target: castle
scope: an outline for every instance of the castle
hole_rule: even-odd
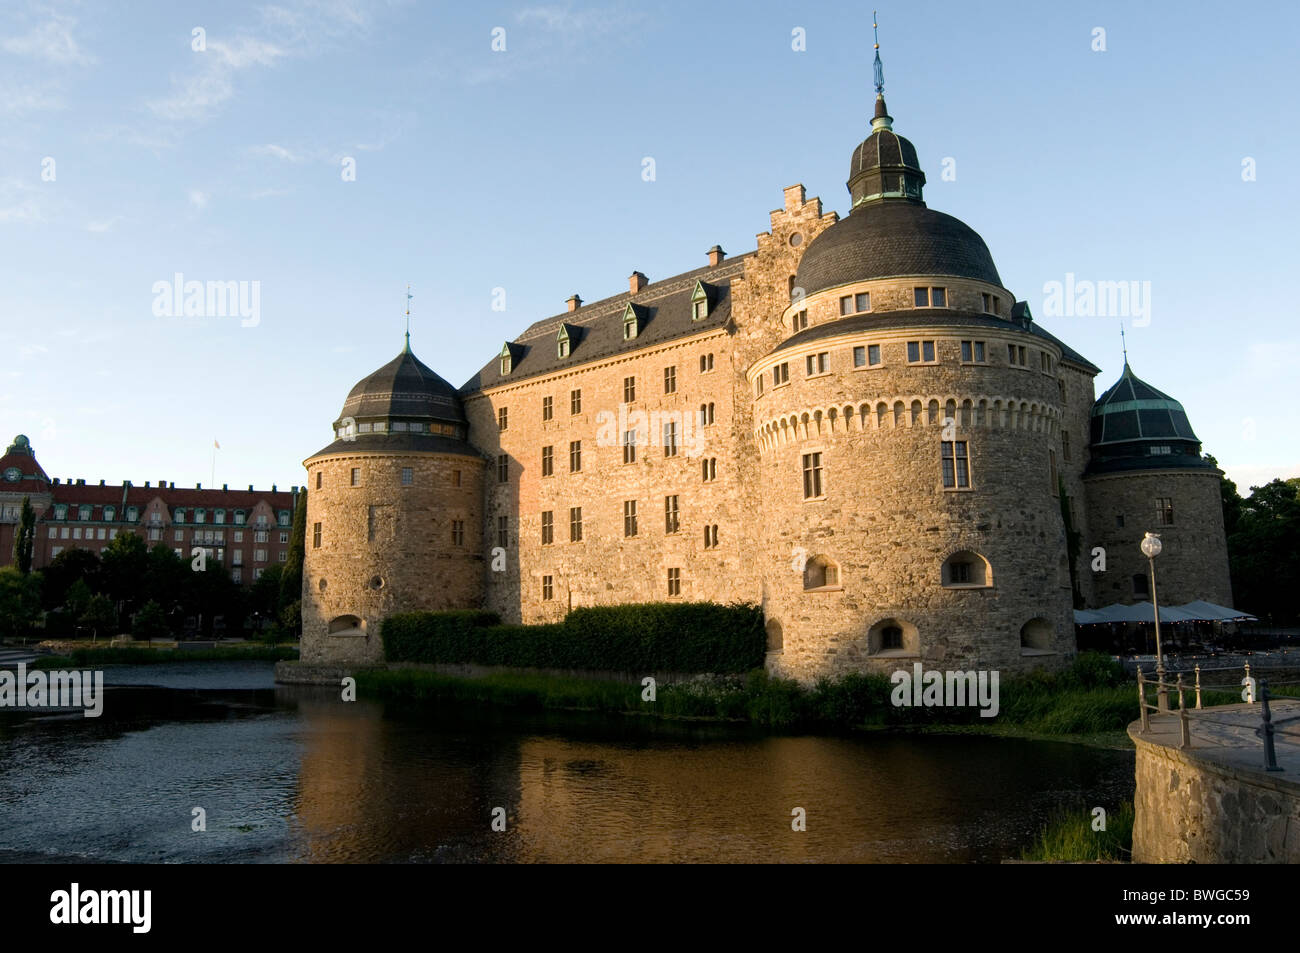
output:
[[[1180,404],[1125,370],[1116,384],[1094,401],[1096,366],[1034,322],[1027,304],[1004,287],[985,242],[965,223],[925,205],[923,172],[912,143],[897,134],[879,91],[870,135],[852,152],[845,219],[791,185],[753,252],[729,259],[716,244],[703,267],[654,283],[634,271],[627,292],[590,304],[571,296],[566,311],[532,324],[458,390],[417,359],[410,346],[352,388],[334,425],[335,441],[306,459],[308,494],[302,652],[304,662],[380,662],[380,623],[392,612],[483,607],[512,622],[554,621],[576,606],[663,600],[752,601],[765,610],[769,671],[805,680],[852,671],[886,671],[909,663],[1012,670],[1063,664],[1075,651],[1073,608],[1149,598],[1146,561],[1137,546],[1146,530],[1163,535],[1158,592],[1163,604],[1203,599],[1231,605],[1218,470],[1205,458]]]

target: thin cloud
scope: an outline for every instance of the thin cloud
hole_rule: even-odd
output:
[[[271,67],[287,53],[275,44],[243,35],[231,43],[210,40],[205,51],[191,54],[197,59],[196,71],[187,77],[172,80],[173,91],[172,96],[146,104],[157,117],[172,120],[182,120],[203,118],[213,112],[234,95],[236,73],[256,67]]]
[[[209,203],[210,197],[209,193],[196,189],[188,191],[188,199],[191,205],[200,210],[206,208]]]
[[[87,223],[85,227],[86,231],[93,233],[105,233],[111,230],[121,218],[120,216],[115,216],[106,220],[93,220]]]
[[[11,55],[30,57],[61,65],[69,64],[88,65],[95,62],[95,58],[83,50],[72,35],[72,28],[77,23],[74,18],[51,12],[49,19],[36,25],[25,34],[0,37],[0,50]]]
[[[269,156],[293,163],[298,163],[304,160],[303,156],[277,144],[271,143],[252,147],[250,150],[253,154]]]
[[[29,85],[19,86],[5,84],[0,86],[0,114],[8,116],[20,116],[31,112],[57,110],[66,108],[66,104],[60,96],[47,87]]]

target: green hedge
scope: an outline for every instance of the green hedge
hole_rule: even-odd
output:
[[[381,628],[386,660],[431,663],[470,663],[505,666],[631,672],[653,671],[738,673],[762,666],[766,654],[762,611],[754,605],[723,605],[712,603],[647,603],[575,609],[560,623],[537,625],[503,625],[494,613],[476,611],[403,613],[388,617]]]

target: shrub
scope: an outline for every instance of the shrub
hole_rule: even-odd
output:
[[[751,605],[724,606],[712,603],[649,603],[576,609],[561,623],[537,625],[502,625],[495,613],[476,611],[402,613],[388,617],[382,627],[386,660],[434,663],[473,663],[489,665],[607,671],[644,672],[656,671],[740,673],[762,665],[765,654],[765,638],[761,609]]]

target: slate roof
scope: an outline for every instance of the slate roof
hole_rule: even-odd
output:
[[[353,452],[403,453],[418,452],[453,454],[481,458],[481,454],[466,442],[444,435],[399,432],[395,433],[358,433],[354,439],[347,440],[339,439],[311,455],[308,460],[320,456]]]
[[[464,411],[455,388],[422,362],[410,351],[408,346],[392,360],[357,383],[350,391],[340,414],[340,418],[400,417],[430,419],[462,424],[466,422]]]
[[[581,306],[577,311],[561,313],[534,323],[511,343],[514,360],[510,375],[500,374],[499,353],[459,389],[462,397],[490,388],[568,369],[594,361],[725,326],[731,315],[730,280],[743,274],[744,262],[754,251],[711,266],[706,266],[649,284],[634,295],[628,292]],[[699,321],[692,321],[691,296],[697,281],[703,282],[710,295],[709,316]],[[623,317],[628,302],[644,311],[637,336],[629,341],[623,338]],[[570,327],[571,354],[563,359],[558,356],[555,340],[562,324]]]
[[[986,244],[974,230],[956,218],[912,201],[865,203],[814,238],[800,262],[796,283],[808,295],[849,282],[899,276],[954,276],[984,281],[1003,286]]]
[[[883,166],[906,166],[919,170],[920,166],[914,145],[907,139],[899,136],[890,129],[881,129],[873,133],[855,149],[851,160],[850,179],[861,172]]]
[[[911,309],[901,311],[870,313],[835,320],[812,326],[787,339],[769,353],[773,354],[816,340],[852,332],[872,330],[888,330],[904,327],[965,328],[1004,331],[1022,331],[1051,342],[1062,349],[1063,358],[1079,365],[1093,373],[1100,372],[1098,368],[1077,352],[1034,323],[1023,324],[988,315],[979,315],[948,309]]]

